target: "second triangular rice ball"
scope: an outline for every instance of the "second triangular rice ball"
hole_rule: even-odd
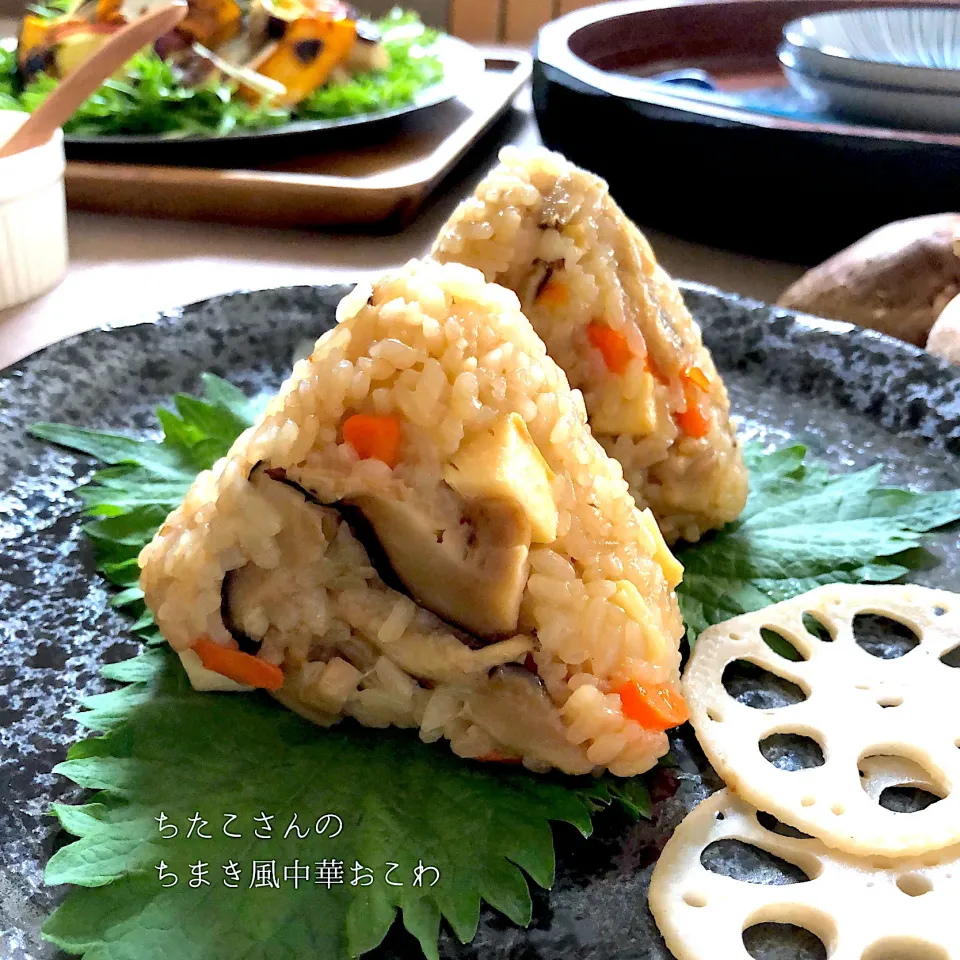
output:
[[[619,460],[638,505],[651,507],[668,542],[681,538],[696,541],[705,531],[737,518],[746,501],[748,477],[729,417],[726,389],[674,282],[658,264],[646,239],[613,201],[604,181],[546,150],[523,153],[508,147],[501,155],[501,163],[460,206],[437,238],[432,255],[443,262],[457,261],[482,270],[487,279],[517,291],[522,308],[573,386],[583,391],[593,432],[608,452]]]
[[[528,767],[580,773],[605,768],[624,776],[647,770],[668,748],[665,730],[686,718],[677,690],[681,624],[674,588],[681,573],[650,513],[637,510],[618,466],[590,436],[582,403],[520,312],[516,297],[465,266],[413,263],[343,301],[340,322],[295,369],[260,421],[237,440],[227,457],[202,475],[141,555],[143,591],[163,634],[179,653],[196,687],[214,689],[268,688],[289,707],[324,725],[350,715],[366,726],[415,726],[426,741],[445,737],[460,756],[524,762]]]

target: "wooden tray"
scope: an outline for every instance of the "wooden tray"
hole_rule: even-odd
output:
[[[531,75],[531,59],[526,53],[498,52],[487,57],[483,82],[454,100],[434,107],[415,122],[404,125],[392,140],[245,169],[223,169],[80,162],[67,163],[66,184],[68,204],[74,209],[117,214],[275,226],[362,226],[390,230],[403,229],[431,192],[471,147],[506,111],[517,93]]]
[[[615,195],[641,223],[701,242],[796,262],[816,262],[884,223],[899,219],[960,208],[960,135],[889,129],[825,117],[807,118],[713,102],[708,97],[645,78],[670,68],[693,67],[707,70],[724,93],[734,94],[786,85],[775,54],[784,24],[812,12],[851,6],[849,0],[632,0],[579,11],[544,27],[539,36],[533,82],[536,113],[544,143],[608,179]],[[887,6],[891,0],[859,0],[857,6]],[[912,2],[912,6],[937,5],[944,1]]]

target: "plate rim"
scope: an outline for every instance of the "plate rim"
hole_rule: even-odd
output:
[[[782,52],[788,51],[804,71],[852,83],[873,84],[895,90],[938,93],[956,96],[960,88],[960,61],[955,67],[931,67],[888,60],[882,60],[828,51],[823,45],[805,41],[813,39],[802,33],[799,26],[805,21],[825,17],[914,10],[951,12],[960,27],[960,8],[945,6],[933,6],[922,8],[902,6],[860,8],[848,8],[809,14],[792,20],[783,27],[781,44],[778,49],[778,59],[783,63]]]
[[[942,3],[919,7],[906,4],[893,4],[860,8],[856,7],[841,8],[809,13],[793,19],[784,25],[782,34],[785,41],[808,50],[815,51],[831,61],[841,60],[858,63],[873,64],[931,72],[941,71],[947,73],[954,74],[960,71],[960,66],[949,68],[929,68],[919,64],[906,64],[899,61],[880,60],[839,51],[835,52],[825,50],[822,42],[806,42],[821,40],[817,36],[804,33],[799,27],[804,21],[832,19],[857,20],[865,14],[887,14],[920,10],[927,12],[951,14],[960,21],[960,14],[957,7]]]
[[[947,98],[956,100],[960,92],[960,66],[956,67],[955,89],[910,86],[898,83],[884,83],[876,80],[844,75],[827,73],[801,62],[796,56],[793,46],[782,44],[777,51],[777,59],[784,71],[792,71],[814,81],[867,90],[888,94]]]
[[[840,321],[786,308],[699,281],[674,278],[685,300],[689,292],[736,305],[750,311],[768,311],[772,318],[785,319],[803,332],[818,332],[834,336],[847,336],[891,350],[900,352],[929,365],[931,370],[951,380],[956,380],[960,398],[960,368],[924,349],[886,334],[845,321]],[[69,347],[90,336],[177,323],[187,311],[199,310],[209,306],[223,306],[231,301],[260,294],[297,293],[309,291],[343,289],[345,295],[365,279],[353,280],[348,278],[337,282],[310,284],[291,284],[242,287],[172,306],[142,312],[139,318],[127,323],[104,323],[51,342],[0,369],[0,379],[6,379],[16,375],[29,363],[57,349]],[[700,326],[701,320],[694,314],[693,318]]]

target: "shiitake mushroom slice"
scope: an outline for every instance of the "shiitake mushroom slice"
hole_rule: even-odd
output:
[[[444,527],[417,503],[410,501],[393,501],[372,497],[358,497],[353,501],[370,524],[395,573],[403,583],[408,593],[420,606],[488,641],[516,634],[520,605],[529,570],[530,523],[520,506],[509,501],[486,498],[470,501],[457,527]]]
[[[509,501],[483,497],[470,502],[456,528],[439,526],[425,510],[410,502],[367,497],[323,503],[316,495],[289,478],[283,468],[270,468],[261,460],[250,472],[251,483],[261,475],[296,489],[308,503],[336,511],[368,554],[370,564],[388,587],[403,594],[444,621],[461,641],[474,649],[517,633],[520,604],[529,569],[530,523],[521,509]],[[244,652],[257,652],[260,643],[241,631],[234,593],[236,574],[232,572],[223,577],[221,612],[224,623]]]

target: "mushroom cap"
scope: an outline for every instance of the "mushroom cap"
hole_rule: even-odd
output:
[[[930,331],[926,346],[927,351],[953,364],[960,365],[960,295],[953,298],[941,312]]]
[[[779,306],[876,330],[919,346],[923,345],[934,322],[949,300],[960,292],[960,258],[955,250],[960,239],[960,214],[946,213],[894,222],[874,231],[807,272],[777,298]]]

